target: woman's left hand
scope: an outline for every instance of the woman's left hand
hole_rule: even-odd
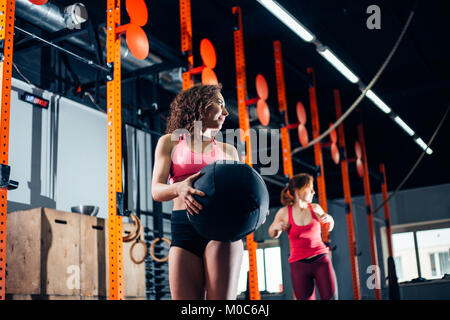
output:
[[[334,225],[334,220],[330,215],[325,213],[319,217],[321,223],[324,224],[329,223],[329,231],[331,231],[333,229]]]

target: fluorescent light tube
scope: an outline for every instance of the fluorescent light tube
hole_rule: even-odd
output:
[[[433,151],[429,148],[427,148],[427,146],[425,142],[420,138],[416,138],[418,139],[415,139],[416,143],[423,149],[425,150],[428,155],[429,153],[429,155],[433,153]]]
[[[394,121],[398,124],[411,136],[412,136],[416,133],[398,116],[395,116]]]
[[[288,27],[305,41],[310,42],[316,37],[308,30],[299,22],[287,11],[275,1],[269,0],[256,0],[275,16]]]
[[[332,53],[329,49],[325,49],[323,50],[318,50],[319,54],[320,54],[329,62],[342,74],[351,82],[356,84],[359,80],[359,78],[349,69],[335,56],[333,52]]]
[[[371,90],[369,90],[366,92],[366,96],[379,107],[382,111],[386,113],[390,113],[392,110]]]

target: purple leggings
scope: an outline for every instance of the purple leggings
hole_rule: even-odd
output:
[[[296,299],[299,300],[316,300],[314,283],[317,286],[321,300],[337,299],[337,291],[334,271],[328,253],[316,259],[312,258],[309,262],[305,262],[306,259],[290,263],[292,283]]]

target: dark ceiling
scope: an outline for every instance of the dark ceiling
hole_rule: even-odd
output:
[[[236,81],[233,34],[234,19],[230,9],[235,5],[242,8],[248,96],[255,96],[254,78],[259,73],[263,73],[269,85],[269,104],[272,115],[271,128],[278,128],[278,104],[274,68],[273,41],[280,40],[282,47],[286,90],[290,123],[296,122],[295,103],[300,100],[305,106],[308,116],[307,126],[311,137],[311,128],[306,68],[313,67],[315,71],[321,131],[325,130],[331,122],[336,120],[333,90],[340,89],[343,111],[347,110],[360,93],[356,85],[349,82],[315,51],[315,46],[300,39],[255,0],[191,0],[193,39],[195,65],[200,65],[199,45],[202,38],[208,38],[215,47],[218,62],[215,71],[223,87],[224,96],[229,106],[236,103]],[[430,139],[450,102],[450,45],[448,39],[450,28],[450,11],[447,1],[420,1],[411,25],[393,58],[373,88],[374,92],[390,106],[426,142]],[[387,57],[399,35],[408,17],[414,1],[318,0],[291,1],[279,0],[280,4],[317,36],[319,41],[330,48],[365,84],[369,83]],[[375,174],[371,177],[372,193],[380,192],[380,185],[377,179],[379,163],[385,163],[389,191],[393,190],[403,179],[423,151],[400,127],[369,100],[364,98],[359,106],[360,112],[353,112],[344,122],[349,157],[354,157],[353,145],[357,137],[357,124],[362,120],[364,126],[369,168]],[[432,144],[433,155],[426,155],[403,189],[422,187],[450,182],[448,142],[450,120],[447,119]],[[152,51],[152,39],[158,39],[176,52],[180,53],[179,1],[146,1],[149,12],[149,23],[144,27],[150,39],[150,51]],[[340,168],[332,162],[328,150],[323,149],[327,195],[331,198],[343,198]],[[106,1],[85,0],[85,4],[89,12],[89,19],[96,25],[105,22]],[[381,8],[381,30],[370,30],[366,27],[367,7],[374,4]],[[360,195],[364,193],[362,180],[357,176],[354,164],[350,166],[352,195]],[[174,94],[161,89],[158,94],[161,114],[167,115],[168,106]],[[293,155],[304,162],[314,164],[313,148]],[[87,66],[79,65],[82,82],[95,80]],[[273,200],[278,201],[280,186],[268,183]],[[300,146],[295,132],[291,132],[291,149]],[[294,160],[294,173],[310,171]],[[238,122],[228,120],[223,128],[237,128]],[[50,1],[63,7],[74,2],[60,0]],[[127,98],[127,91],[124,86],[125,104],[132,103]],[[24,72],[33,73],[29,66]],[[128,20],[125,12],[123,22]]]

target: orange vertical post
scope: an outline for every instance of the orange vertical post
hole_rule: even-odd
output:
[[[382,162],[380,165],[380,172],[382,176],[383,181],[381,186],[382,192],[382,196],[384,204],[384,212],[386,228],[386,235],[388,246],[388,252],[390,257],[393,257],[392,236],[391,225],[390,210],[388,200],[387,202],[388,196],[387,182],[386,179],[385,166]]]
[[[116,33],[116,29],[120,24],[120,0],[107,0],[107,63],[114,68],[113,79],[107,82],[107,128],[108,134],[107,139],[108,169],[108,211],[109,215],[108,220],[109,256],[109,298],[112,300],[124,299],[123,278],[122,217],[118,215],[117,200],[118,193],[122,192],[121,121],[121,68],[120,37]]]
[[[286,97],[285,88],[285,83],[283,67],[282,56],[282,52],[281,45],[280,41],[273,41],[274,53],[275,66],[277,86],[278,101],[279,109],[280,113],[284,113],[285,120],[285,124],[280,129],[283,160],[283,165],[284,175],[290,178],[293,176],[293,170],[292,161],[290,140],[289,131],[287,127],[288,123],[287,101]]]
[[[1,104],[0,108],[1,114],[0,119],[1,123],[0,130],[0,163],[3,165],[8,165],[9,145],[9,132],[10,110],[11,83],[13,54],[14,26],[15,6],[15,0],[1,0],[0,5],[0,28],[0,41],[3,41],[3,60],[0,64],[1,78]],[[6,257],[7,211],[7,188],[0,188],[0,278],[0,300],[4,300],[6,291],[5,285],[6,269]]]
[[[238,18],[238,24],[233,32],[235,51],[236,76],[237,88],[238,109],[240,132],[240,141],[245,143],[246,155],[242,157],[242,161],[251,166],[252,166],[251,141],[250,138],[250,126],[247,107],[246,104],[247,97],[246,82],[245,59],[242,23],[242,15],[240,7],[232,7],[232,13]],[[257,246],[252,233],[246,237],[247,248],[249,256],[249,288],[250,300],[260,300],[260,293],[258,285],[256,254]]]
[[[376,266],[378,270],[378,264],[377,249],[375,233],[374,225],[373,212],[373,206],[371,196],[370,184],[368,166],[364,135],[362,123],[358,125],[358,138],[361,145],[362,153],[362,158],[364,167],[364,171],[363,180],[365,197],[367,218],[369,235],[370,246],[371,254],[371,261],[372,265]],[[381,300],[381,289],[379,289],[380,281],[378,272],[377,272],[376,276],[376,280],[375,295],[376,300]]]
[[[343,159],[341,162],[341,169],[343,184],[344,199],[345,205],[347,228],[348,238],[350,253],[350,262],[352,275],[353,293],[355,300],[361,300],[360,285],[358,263],[356,252],[356,239],[354,229],[354,222],[351,196],[351,192],[348,168],[348,159],[347,155],[344,131],[343,122],[338,127],[338,140],[339,146],[343,153]],[[342,109],[341,105],[340,94],[338,90],[334,90],[334,96],[336,112],[336,118],[339,119],[342,114]]]
[[[193,86],[194,83],[190,72],[189,71],[193,68],[194,62],[192,47],[192,31],[191,8],[191,0],[180,0],[179,4],[180,8],[180,16],[181,38],[181,50],[183,55],[185,55],[188,61],[188,69],[182,75],[182,89],[185,90]]]
[[[317,177],[317,183],[319,204],[327,214],[328,213],[327,206],[327,202],[325,181],[323,161],[322,151],[322,147],[320,143],[316,143],[314,146],[315,164],[317,166],[320,168],[320,172]],[[317,102],[316,89],[315,77],[313,68],[307,68],[307,73],[311,75],[312,80],[309,89],[310,105],[311,115],[312,131],[313,139],[317,138],[320,134],[320,130],[318,110]],[[321,224],[322,234],[322,238],[325,243],[329,246],[329,231],[328,233],[329,223],[325,224]]]

